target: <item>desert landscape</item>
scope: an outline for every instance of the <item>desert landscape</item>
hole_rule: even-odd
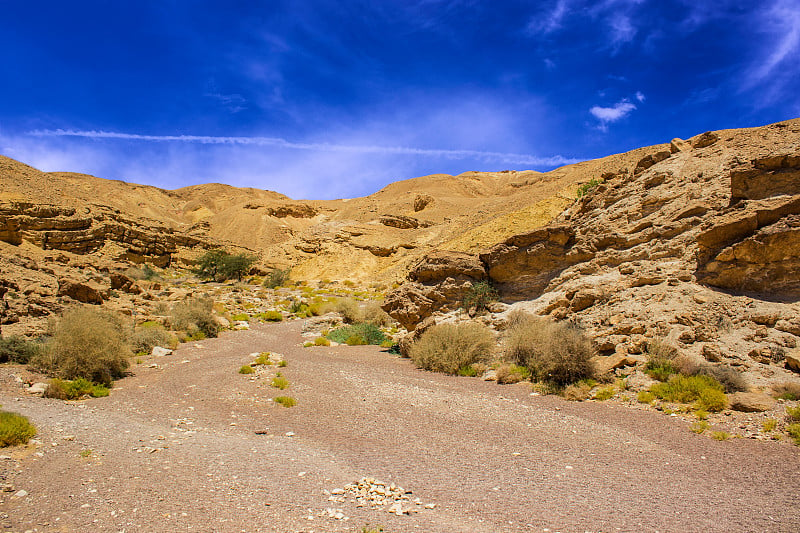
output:
[[[36,430],[2,455],[2,524],[10,531],[556,531],[793,530],[798,518],[793,480],[800,471],[800,303],[800,118],[756,128],[716,131],[540,173],[532,171],[427,176],[394,183],[370,196],[344,200],[294,200],[275,192],[215,185],[166,190],[78,174],[42,172],[8,157],[0,160],[0,306],[2,407],[26,417]]]
[[[800,16],[799,0],[537,0],[486,0],[68,2],[4,2],[0,24],[4,77],[0,86],[0,531],[12,533],[575,533],[796,532],[800,527]]]

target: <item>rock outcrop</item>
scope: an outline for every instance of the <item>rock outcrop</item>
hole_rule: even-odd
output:
[[[728,364],[766,378],[783,370],[785,352],[800,344],[800,330],[793,329],[800,310],[800,121],[790,121],[752,130],[734,130],[705,133],[686,142],[673,140],[668,151],[657,147],[630,166],[597,176],[599,183],[546,226],[513,236],[479,254],[484,273],[506,303],[518,302],[514,307],[581,323],[593,338],[600,354],[616,354],[614,362],[645,351],[650,340],[660,336],[689,357]],[[412,270],[408,283],[389,295],[385,309],[406,323],[451,310],[458,294],[446,280],[429,279],[423,285]],[[473,262],[470,279],[482,279],[479,266]]]

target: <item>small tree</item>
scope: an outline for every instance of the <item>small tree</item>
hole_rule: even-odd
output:
[[[250,268],[255,262],[257,258],[253,256],[242,253],[233,255],[226,254],[222,259],[222,263],[219,269],[219,274],[221,279],[230,279],[234,278],[239,282],[245,274],[247,274]]]
[[[202,279],[207,279],[216,280],[223,263],[224,258],[229,254],[222,250],[209,250],[198,259],[197,267],[193,271],[196,275]]]
[[[462,302],[462,307],[468,311],[474,307],[475,312],[479,314],[486,310],[487,305],[498,300],[498,292],[486,281],[480,281],[472,284],[472,286],[464,296]]]

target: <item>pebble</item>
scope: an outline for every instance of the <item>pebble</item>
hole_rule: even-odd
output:
[[[14,495],[15,497],[22,498],[26,497],[29,494],[25,489],[17,491]]]

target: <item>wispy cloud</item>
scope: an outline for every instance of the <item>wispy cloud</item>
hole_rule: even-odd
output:
[[[495,161],[510,164],[538,166],[550,166],[574,163],[579,160],[559,156],[542,157],[523,154],[487,151],[469,150],[435,149],[400,146],[350,145],[326,143],[313,143],[295,142],[276,137],[201,136],[193,135],[151,135],[91,130],[87,131],[58,129],[54,130],[30,130],[29,135],[40,137],[77,137],[93,139],[109,139],[157,142],[174,142],[213,145],[234,145],[267,146],[291,149],[324,152],[340,152],[349,153],[434,156],[450,159],[476,159],[486,161]]]
[[[606,132],[609,123],[616,122],[624,118],[638,107],[626,99],[624,99],[609,107],[593,106],[589,111],[592,115],[600,121],[599,129]]]
[[[635,92],[635,96],[636,100],[640,102],[644,102],[646,99],[645,95],[640,91]]]
[[[561,28],[570,10],[570,4],[569,0],[558,0],[551,10],[541,15],[536,16],[531,19],[528,24],[527,29],[529,33],[540,33],[549,34]]]
[[[232,113],[237,113],[246,109],[246,100],[242,95],[238,94],[205,93],[204,96],[215,100]]]
[[[751,73],[749,83],[754,84],[763,80],[772,74],[775,69],[791,58],[797,59],[800,52],[800,5],[795,1],[777,0],[765,13],[763,17],[764,26],[769,28],[769,34],[776,36],[771,40],[767,41],[767,47],[763,56]],[[797,75],[796,69],[793,75]]]

